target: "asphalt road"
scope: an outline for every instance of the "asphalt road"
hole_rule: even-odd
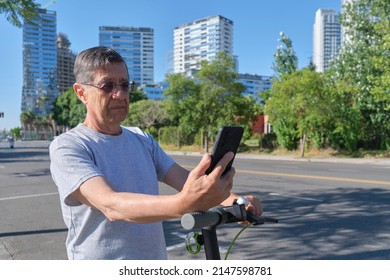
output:
[[[390,160],[346,160],[324,159],[299,160],[290,158],[258,157],[238,155],[235,161],[236,173],[234,191],[240,194],[254,194],[262,198],[264,210],[264,215],[279,218],[279,224],[267,224],[246,229],[238,238],[231,251],[228,259],[266,259],[270,260],[343,259],[390,259],[390,177]],[[37,260],[66,259],[65,247],[66,229],[62,220],[57,190],[50,177],[48,151],[49,142],[15,142],[15,149],[9,149],[6,142],[0,142],[0,260],[19,259]],[[183,242],[188,231],[182,228],[178,219],[164,222],[169,259],[204,259],[203,251],[197,255],[191,255],[186,252]],[[243,226],[233,224],[218,227],[217,232],[222,258],[231,241]],[[171,155],[181,164],[190,169],[200,160],[200,155],[176,155]],[[165,185],[160,185],[161,193],[172,193]]]

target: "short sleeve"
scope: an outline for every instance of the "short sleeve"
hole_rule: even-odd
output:
[[[73,199],[70,195],[79,188],[82,183],[91,178],[97,176],[102,176],[94,161],[92,152],[87,149],[89,148],[69,135],[63,135],[53,140],[49,147],[50,155],[50,169],[53,180],[57,186],[61,198],[65,204],[71,206],[80,204],[77,200]]]

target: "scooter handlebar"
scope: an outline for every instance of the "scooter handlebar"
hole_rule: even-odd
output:
[[[195,228],[202,228],[211,226],[215,226],[227,223],[247,221],[256,225],[267,223],[278,223],[278,220],[270,217],[258,216],[254,215],[247,211],[243,210],[245,213],[238,211],[232,211],[239,209],[237,208],[234,209],[228,206],[228,211],[222,207],[217,207],[205,212],[198,212],[188,213],[182,216],[181,220],[181,224],[183,228],[187,230],[191,230]]]
[[[189,230],[196,228],[201,228],[205,227],[212,226],[219,224],[221,217],[220,213],[219,213],[215,211],[207,211],[205,212],[200,212],[188,213],[182,216],[181,220],[181,224],[184,229]]]
[[[194,228],[202,228],[219,225],[227,223],[247,221],[256,224],[263,224],[267,222],[277,223],[279,221],[277,219],[254,215],[246,211],[245,207],[249,201],[243,197],[238,198],[240,199],[235,200],[231,206],[217,206],[207,211],[203,212],[196,212],[184,214],[181,219],[181,224],[184,229],[190,230]]]

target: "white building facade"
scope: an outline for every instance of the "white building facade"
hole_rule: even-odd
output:
[[[338,14],[332,9],[319,9],[316,13],[314,26],[313,27],[313,62],[316,67],[316,72],[324,72],[328,68],[331,61],[337,54],[341,46],[341,39],[342,35],[341,26]]]
[[[202,60],[213,61],[218,53],[223,51],[233,58],[233,21],[219,15],[196,20],[190,23],[180,25],[174,28],[173,71],[175,73],[181,73],[190,76],[195,72],[200,70]]]

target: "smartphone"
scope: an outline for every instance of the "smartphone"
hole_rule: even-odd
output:
[[[206,174],[210,174],[217,164],[228,151],[233,152],[235,157],[237,152],[239,145],[241,141],[244,130],[243,127],[237,126],[223,126],[219,131],[217,135],[215,143],[211,154],[212,160],[209,168],[207,169]],[[222,175],[226,173],[231,167],[233,163],[234,157],[228,164]]]

